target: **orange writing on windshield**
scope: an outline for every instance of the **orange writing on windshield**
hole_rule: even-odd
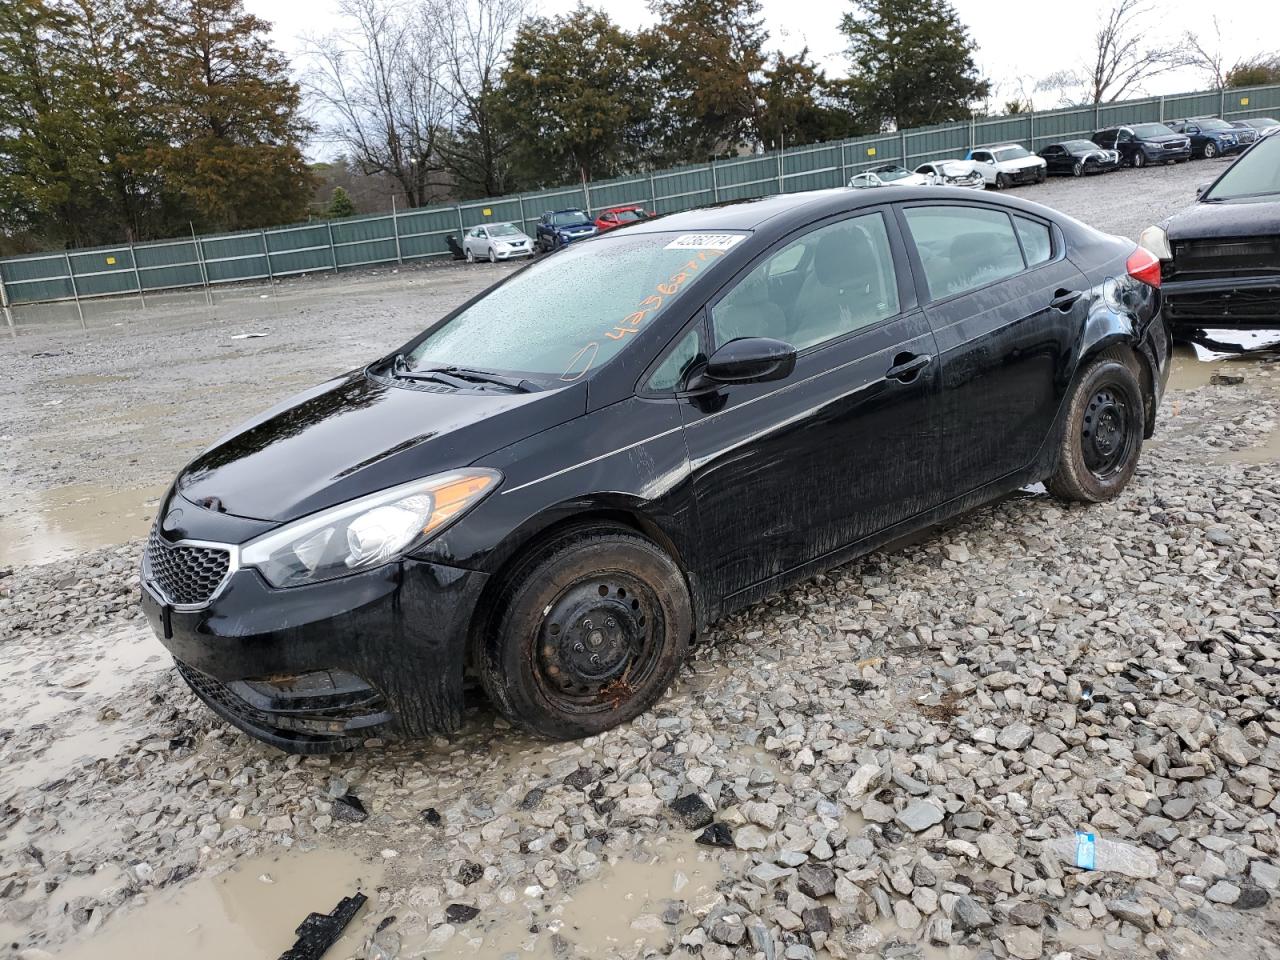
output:
[[[723,255],[723,251],[713,250],[703,250],[681,267],[679,272],[664,281],[657,284],[654,293],[644,298],[638,305],[637,309],[625,317],[604,334],[608,338],[618,340],[635,333],[645,319],[660,310],[666,299],[675,296],[687,281],[695,274],[706,261]]]

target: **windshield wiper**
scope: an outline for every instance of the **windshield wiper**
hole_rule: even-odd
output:
[[[464,387],[471,383],[489,383],[505,387],[520,392],[533,392],[537,387],[527,379],[510,377],[477,369],[454,366],[418,369],[409,369],[403,354],[399,354],[394,359],[391,373],[394,378],[413,381],[434,381],[444,383],[457,388]]]

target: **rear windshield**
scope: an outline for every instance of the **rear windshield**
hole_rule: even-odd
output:
[[[556,226],[565,226],[578,224],[588,222],[589,219],[583,211],[570,211],[553,214],[552,223]]]
[[[570,383],[613,358],[668,309],[699,276],[716,269],[723,254],[747,236],[743,232],[691,233],[638,233],[622,230],[582,244],[571,245],[510,277],[423,340],[404,357],[412,370],[455,366],[529,377],[556,378]]]
[[[1202,197],[1204,201],[1214,201],[1280,195],[1280,135],[1261,139],[1238,159]]]
[[[642,214],[636,210],[624,210],[615,212],[615,216],[618,222],[631,222],[643,219]]]
[[[995,158],[1000,161],[1016,160],[1030,156],[1029,152],[1020,146],[1014,146],[993,151]]]
[[[1173,135],[1173,131],[1165,125],[1157,123],[1149,123],[1145,124],[1139,124],[1130,128],[1136,137],[1143,138],[1148,138]]]

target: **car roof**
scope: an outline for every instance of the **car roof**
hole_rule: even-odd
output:
[[[800,223],[860,208],[881,205],[886,202],[885,191],[842,187],[729,202],[665,215],[628,226],[626,235],[683,231],[698,232],[716,230],[755,231],[769,221],[786,218]],[[974,191],[961,188],[933,186],[901,186],[892,188],[892,201],[897,202],[920,200],[959,200],[1004,206],[1012,209],[1032,212],[1044,217],[1062,219],[1060,215],[1015,197],[995,196],[975,198]]]

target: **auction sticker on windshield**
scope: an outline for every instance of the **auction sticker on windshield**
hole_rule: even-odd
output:
[[[739,234],[694,233],[681,235],[666,245],[664,249],[716,250],[726,251],[744,239],[743,235]]]

